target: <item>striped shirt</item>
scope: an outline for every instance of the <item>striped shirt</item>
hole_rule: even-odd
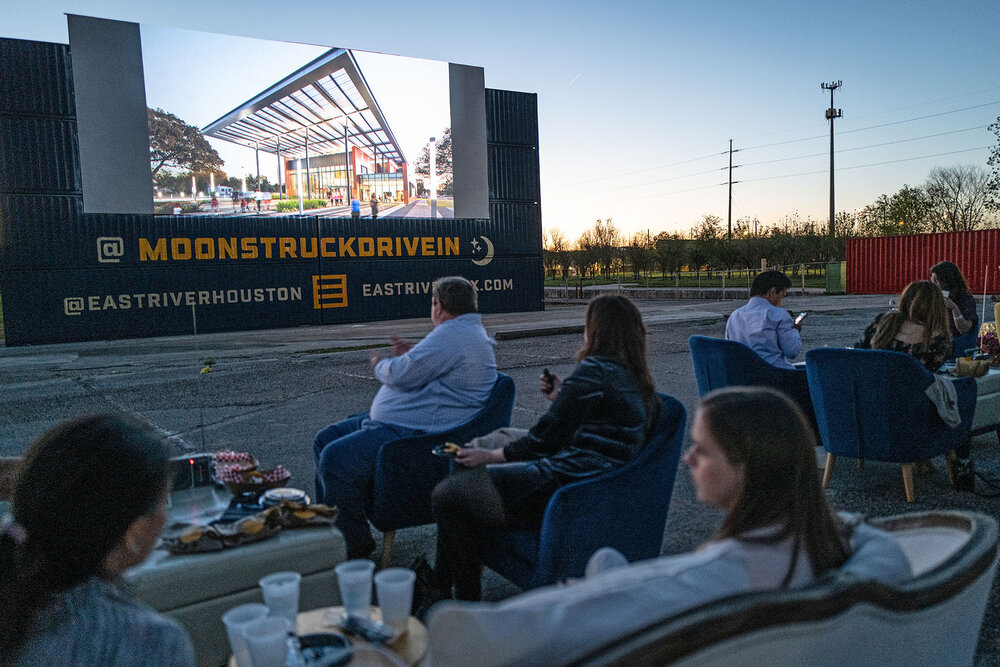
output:
[[[55,665],[187,667],[195,664],[194,653],[187,633],[175,622],[130,598],[109,582],[94,577],[67,591],[57,594],[54,601],[41,612],[35,624],[36,632],[31,635],[19,654],[17,665],[36,667],[43,665]]]

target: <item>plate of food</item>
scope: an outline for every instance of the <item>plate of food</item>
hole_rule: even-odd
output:
[[[449,458],[455,458],[458,451],[463,448],[454,443],[448,442],[432,448],[432,453],[438,456]]]

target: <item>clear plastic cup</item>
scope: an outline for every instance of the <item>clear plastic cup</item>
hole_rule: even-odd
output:
[[[269,612],[268,607],[259,603],[250,603],[237,606],[227,611],[222,617],[232,652],[236,660],[237,667],[253,667],[251,660],[247,643],[242,633],[243,626],[267,616]]]
[[[247,643],[252,667],[285,667],[288,650],[288,639],[291,627],[287,618],[276,616],[267,616],[250,622],[243,626],[241,632]]]
[[[335,567],[341,599],[346,615],[356,615],[368,618],[370,614],[374,561],[363,559],[345,561]]]
[[[374,575],[374,580],[378,602],[381,610],[382,622],[390,626],[401,634],[405,633],[408,627],[410,613],[412,605],[414,586],[416,576],[414,571],[403,568],[388,568]]]
[[[301,575],[296,572],[277,572],[264,577],[259,582],[265,602],[270,611],[270,615],[286,618],[290,622],[293,632],[297,627],[296,619],[298,612]]]

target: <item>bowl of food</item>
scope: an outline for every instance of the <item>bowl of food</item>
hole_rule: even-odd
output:
[[[267,490],[286,486],[291,477],[290,471],[278,464],[274,469],[268,470],[255,469],[251,470],[240,470],[236,469],[224,470],[218,477],[222,481],[233,495],[239,495],[252,493],[259,494]]]

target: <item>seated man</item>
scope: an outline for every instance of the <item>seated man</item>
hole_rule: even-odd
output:
[[[791,285],[789,278],[780,271],[771,270],[758,273],[751,286],[749,303],[730,314],[726,327],[726,339],[743,343],[755,351],[762,359],[779,368],[793,369],[794,365],[789,360],[795,358],[802,349],[801,324],[794,323],[790,314],[780,306]]]
[[[413,435],[447,431],[467,421],[484,406],[497,379],[494,351],[495,341],[488,337],[478,313],[475,287],[465,278],[454,276],[437,279],[432,288],[431,319],[436,327],[421,341],[413,346],[393,336],[393,358],[383,358],[377,350],[370,357],[375,376],[382,384],[368,413],[349,418],[324,428],[314,438],[317,501],[339,507],[337,525],[343,533],[349,558],[367,557],[375,547],[368,525],[364,507],[371,490],[377,453],[384,443]]]

